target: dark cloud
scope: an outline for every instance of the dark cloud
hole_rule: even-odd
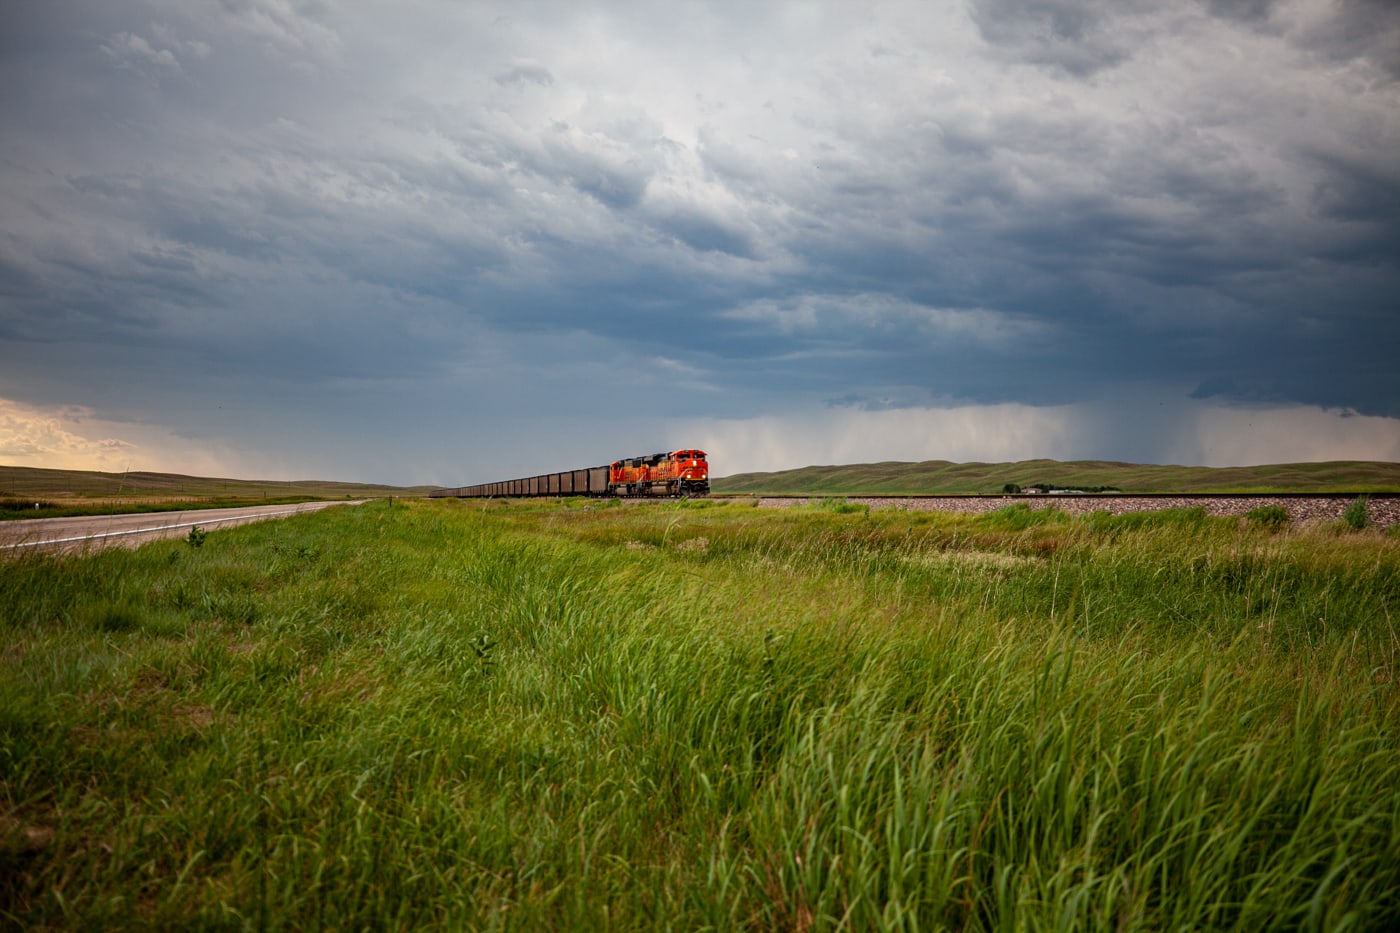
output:
[[[553,86],[554,78],[548,69],[537,64],[527,63],[520,63],[495,76],[493,80],[498,84],[504,85],[517,84],[534,84],[543,87]]]
[[[1321,216],[1345,222],[1368,225],[1380,245],[1379,254],[1392,260],[1400,256],[1394,249],[1400,244],[1400,169],[1393,160],[1388,164],[1373,164],[1341,154],[1317,153],[1315,157],[1319,165],[1318,179],[1313,190],[1313,207]]]
[[[703,252],[718,252],[741,258],[754,258],[754,246],[744,231],[736,229],[722,221],[699,212],[680,209],[664,209],[654,217],[653,224],[660,231],[674,237],[693,249]]]
[[[1268,21],[1274,8],[1277,4],[1277,0],[1206,0],[1206,7],[1212,15],[1244,23],[1263,23]]]
[[[1328,12],[1298,31],[1297,38],[1301,46],[1334,63],[1363,61],[1383,71],[1390,80],[1400,80],[1400,7],[1389,0],[1339,0]]]
[[[1390,5],[1207,0],[1192,4],[981,0],[966,9],[894,4],[856,15],[837,5],[812,5],[803,16],[730,15],[699,8],[653,15],[601,5],[498,16],[502,7],[427,3],[411,18],[321,4],[242,0],[205,7],[71,0],[22,16],[8,8],[0,61],[0,396],[144,412],[189,433],[244,432],[235,418],[199,420],[226,399],[250,422],[292,397],[303,410],[266,422],[303,432],[317,413],[343,426],[342,408],[381,413],[409,438],[404,409],[507,431],[547,410],[591,420],[607,398],[626,398],[631,417],[737,417],[807,405],[890,413],[946,403],[1072,405],[1138,390],[1225,404],[1319,405],[1366,415],[1400,415],[1400,378],[1395,371],[1400,122]]]
[[[1141,32],[1131,26],[1130,12],[1144,5],[1120,0],[975,0],[969,9],[984,41],[1020,61],[1061,70],[1077,77],[1087,77],[1116,66],[1129,59],[1143,40]]]

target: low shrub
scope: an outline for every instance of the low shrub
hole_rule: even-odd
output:
[[[1289,513],[1282,506],[1272,505],[1263,506],[1250,510],[1245,517],[1250,524],[1272,529],[1287,527],[1292,522]]]
[[[1171,508],[1152,511],[1132,512],[1115,515],[1103,510],[1090,513],[1090,527],[1099,532],[1116,531],[1136,531],[1156,529],[1180,529],[1184,531],[1205,524],[1209,517],[1203,507]]]
[[[868,514],[870,510],[870,505],[850,502],[844,497],[824,497],[817,500],[815,504],[818,509],[836,514],[863,513]]]
[[[1054,507],[1034,508],[1023,501],[992,511],[985,518],[985,523],[998,530],[1012,530],[1019,531],[1038,526],[1066,521],[1069,517],[1066,513]]]
[[[1368,508],[1368,496],[1360,495],[1346,508],[1342,515],[1342,523],[1351,530],[1360,530],[1366,527],[1369,521]]]

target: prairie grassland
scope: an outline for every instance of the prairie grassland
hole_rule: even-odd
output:
[[[1106,486],[1128,493],[1282,492],[1400,492],[1400,463],[1372,461],[1344,461],[1263,465],[1246,467],[1193,467],[1097,461],[1032,460],[1009,463],[893,462],[808,467],[770,473],[736,474],[711,480],[718,494],[967,494],[1000,492],[1007,483],[1028,486],[1038,483],[1052,483],[1063,488],[1093,489]]]
[[[1400,922],[1399,542],[1381,534],[1269,528],[1187,512],[1078,518],[1014,508],[983,517],[658,503],[628,505],[385,502],[211,533],[200,549],[172,541],[71,559],[31,556],[0,565],[0,920],[15,927],[615,929],[1386,929]]]

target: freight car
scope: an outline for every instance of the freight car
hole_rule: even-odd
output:
[[[433,498],[537,497],[571,495],[645,497],[704,495],[709,493],[708,466],[706,452],[696,449],[683,449],[614,461],[608,465],[463,487],[439,489],[428,493]]]

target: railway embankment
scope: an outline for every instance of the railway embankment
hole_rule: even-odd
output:
[[[1053,508],[1075,515],[1101,511],[1116,514],[1172,509],[1201,508],[1213,516],[1244,516],[1253,510],[1274,505],[1284,509],[1294,524],[1323,523],[1340,521],[1344,512],[1355,501],[1356,496],[1343,495],[1233,496],[1125,496],[1048,494],[1036,496],[1015,496],[845,497],[848,502],[868,505],[874,509],[894,509],[913,512],[938,511],[983,514],[1022,502],[1035,509]],[[1368,523],[1385,529],[1400,524],[1400,497],[1372,495],[1367,500]],[[759,507],[786,507],[809,504],[814,499],[801,497],[759,497]]]

